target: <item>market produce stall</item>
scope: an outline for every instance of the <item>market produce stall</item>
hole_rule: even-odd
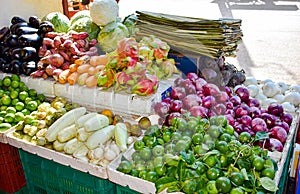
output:
[[[281,176],[286,170],[285,163],[289,162],[289,154],[299,122],[300,86],[269,80],[257,80],[252,77],[246,77],[245,72],[226,62],[226,56],[233,55],[236,48],[242,37],[240,28],[241,20],[212,20],[174,16],[147,12],[138,12],[127,17],[122,20],[118,18],[118,4],[112,0],[98,0],[92,3],[89,10],[79,11],[70,18],[59,12],[52,12],[41,18],[34,16],[27,18],[14,16],[11,20],[11,26],[3,27],[0,34],[0,100],[1,106],[0,141],[19,150],[24,171],[28,192],[34,193],[53,192],[100,192],[117,193],[122,191],[148,193],[170,193],[174,192],[191,193],[199,192],[206,193],[275,193],[279,191]],[[181,37],[192,33],[201,43],[201,48]],[[179,24],[186,24],[184,29],[176,30],[169,34]],[[24,181],[13,191],[3,190],[7,192],[15,192],[24,186]],[[85,183],[82,179],[89,179],[90,183]],[[192,64],[189,59],[197,61]],[[44,180],[51,178],[49,182]]]

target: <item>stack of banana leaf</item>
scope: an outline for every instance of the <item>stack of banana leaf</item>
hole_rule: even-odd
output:
[[[198,54],[214,58],[218,58],[221,56],[235,56],[238,44],[241,42],[243,34],[240,28],[241,24],[241,19],[220,19],[214,20],[188,17],[165,14],[142,11],[136,11],[137,19],[137,26],[139,31],[136,35],[137,39],[147,36],[153,35],[168,43],[172,50],[182,53]]]

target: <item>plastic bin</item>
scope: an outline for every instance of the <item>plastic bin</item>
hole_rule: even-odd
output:
[[[141,194],[139,192],[132,190],[127,186],[125,187],[118,185],[116,185],[116,194]]]
[[[65,166],[50,160],[40,157],[37,155],[29,153],[20,149],[19,151],[21,158],[22,163],[24,167],[24,171],[27,182],[27,187],[30,193],[49,194],[66,193],[83,194],[94,194],[103,193],[108,194],[110,193],[115,194],[115,184],[106,179],[102,179],[80,171],[74,169],[68,166]]]
[[[11,193],[16,192],[26,185],[26,181],[22,165],[19,154],[18,149],[12,146],[8,145],[9,144],[0,143],[0,190],[3,192]]]

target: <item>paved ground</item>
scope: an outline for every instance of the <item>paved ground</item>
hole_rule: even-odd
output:
[[[269,78],[275,81],[282,81],[291,84],[300,84],[300,0],[183,0],[120,0],[120,16],[124,16],[135,12],[135,10],[145,10],[149,11],[212,19],[216,19],[223,17],[242,19],[242,24],[241,28],[244,34],[243,43],[239,45],[237,57],[233,58],[226,58],[226,60],[245,70],[248,76],[253,76],[259,79],[264,79]]]

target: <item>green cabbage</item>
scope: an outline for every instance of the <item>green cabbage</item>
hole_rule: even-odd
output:
[[[116,49],[119,41],[124,38],[125,38],[129,37],[129,33],[127,27],[123,24],[119,22],[112,22],[108,24],[101,29],[97,39],[100,47],[104,52],[110,52]]]
[[[137,16],[135,14],[131,14],[124,18],[123,22],[122,22],[128,29],[130,36],[134,36],[138,31],[138,29],[136,25],[137,20]]]
[[[73,30],[77,32],[87,32],[89,35],[89,40],[93,39],[97,39],[98,34],[100,30],[100,27],[93,22],[92,21],[90,17],[83,17],[78,19],[70,26],[69,30]]]
[[[71,17],[70,22],[70,26],[71,26],[78,20],[85,17],[90,17],[90,11],[88,10],[82,10],[77,12]]]
[[[52,12],[48,14],[41,20],[44,21],[50,21],[54,26],[54,31],[59,32],[63,32],[67,33],[70,26],[70,21],[68,17],[62,13],[60,12]]]

